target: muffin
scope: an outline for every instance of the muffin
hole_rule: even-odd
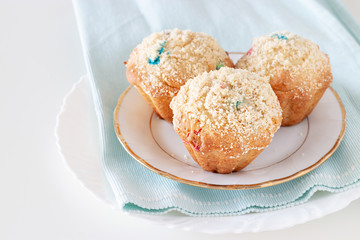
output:
[[[217,71],[206,72],[188,81],[173,99],[170,106],[174,114],[173,124],[175,130],[194,160],[204,169],[211,172],[228,173],[239,170],[245,167],[269,145],[274,134],[280,126],[282,120],[280,104],[269,83],[269,79],[245,70],[224,67]]]
[[[181,86],[185,84],[187,80],[192,78],[204,72],[208,72],[225,66],[234,67],[233,63],[226,52],[220,46],[214,38],[204,33],[194,32],[186,30],[173,29],[151,34],[142,41],[132,52],[129,59],[126,64],[126,75],[129,82],[134,85],[143,97],[156,113],[160,117],[171,123],[173,115],[169,105],[173,97],[176,96]]]
[[[272,33],[272,34],[254,39],[252,46],[248,52],[236,63],[236,68],[245,69],[259,74],[263,76],[269,76],[271,85],[280,102],[283,112],[283,117],[282,126],[290,126],[299,123],[310,114],[332,81],[332,74],[328,56],[324,52],[320,51],[319,46],[313,42],[302,37],[286,31]]]

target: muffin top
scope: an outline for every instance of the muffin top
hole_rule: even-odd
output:
[[[271,85],[274,90],[288,91],[292,90],[295,86],[300,90],[305,91],[309,89],[314,89],[321,88],[324,81],[331,81],[331,69],[328,56],[324,52],[320,51],[319,46],[313,42],[298,35],[285,31],[278,31],[265,36],[255,38],[251,47],[247,53],[236,63],[236,67],[258,73],[263,76],[269,76]],[[321,79],[321,81],[316,80]]]
[[[189,30],[184,30],[175,29],[154,33],[144,39],[134,50],[131,54],[126,66],[131,71],[135,71],[141,79],[141,83],[145,92],[149,95],[154,97],[159,96],[174,96],[182,85],[189,79],[194,77],[201,73],[210,71],[226,65],[227,54],[220,46],[215,39],[205,33],[193,32]]]
[[[170,105],[174,114],[174,126],[180,126],[183,116],[198,124],[202,131],[209,131],[219,136],[232,136],[239,141],[242,141],[243,153],[252,148],[251,141],[257,138],[272,138],[274,133],[280,126],[282,111],[279,102],[266,77],[262,77],[255,73],[240,69],[235,69],[224,67],[217,71],[213,71],[202,74],[188,81],[180,90],[177,96],[174,97]]]

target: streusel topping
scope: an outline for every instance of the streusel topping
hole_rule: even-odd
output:
[[[160,96],[174,96],[177,92],[179,87],[184,85],[187,80],[193,78],[201,73],[210,71],[224,66],[224,60],[227,56],[226,52],[222,49],[215,39],[205,33],[193,32],[189,30],[184,30],[174,29],[161,32],[154,33],[147,37],[136,47],[127,63],[127,67],[132,67],[132,71],[136,71],[142,79],[146,93],[153,97]]]
[[[236,68],[246,69],[250,71],[255,72],[263,76],[269,76],[271,85],[275,88],[277,88],[277,84],[281,84],[281,89],[287,91],[294,87],[293,81],[297,81],[296,86],[306,94],[308,89],[321,88],[323,83],[317,81],[313,81],[314,76],[325,75],[330,71],[329,58],[324,52],[320,51],[319,46],[313,42],[298,35],[285,31],[278,31],[262,37],[254,38],[253,44],[249,50],[236,64]],[[280,73],[285,72],[290,76],[285,84],[277,82],[281,78]],[[297,79],[301,76],[302,81],[298,82]],[[330,81],[333,79],[324,79]]]
[[[280,127],[279,118],[281,118],[282,111],[278,100],[269,83],[269,79],[246,70],[223,67],[220,70],[202,74],[188,81],[180,90],[177,96],[173,98],[170,106],[174,114],[174,125],[181,125],[175,121],[180,121],[180,116],[186,116],[191,119],[195,120],[199,120],[201,128],[210,129],[222,135],[231,134],[239,137],[239,142],[249,137],[253,139],[254,135],[259,134],[265,137],[273,137],[273,133]],[[243,143],[247,144],[245,140]]]

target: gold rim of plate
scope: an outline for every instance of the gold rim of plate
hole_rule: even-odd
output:
[[[346,114],[345,109],[340,98],[334,89],[330,86],[329,88],[335,96],[341,108],[342,114],[342,128],[338,137],[335,143],[329,151],[314,164],[293,174],[283,178],[275,179],[254,184],[247,184],[221,185],[211,184],[203,182],[184,179],[159,169],[155,167],[150,164],[144,159],[137,155],[130,147],[122,135],[119,124],[118,119],[118,115],[120,107],[126,95],[133,86],[134,85],[130,85],[122,94],[119,99],[114,112],[114,126],[117,137],[124,148],[132,157],[145,167],[150,170],[162,176],[176,181],[182,183],[194,186],[213,189],[232,190],[240,190],[262,188],[272,186],[286,182],[300,177],[308,173],[316,168],[326,161],[335,151],[339,147],[340,143],[343,138],[345,133],[346,123]]]

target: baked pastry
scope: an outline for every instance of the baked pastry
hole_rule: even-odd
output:
[[[173,99],[170,106],[174,114],[173,124],[176,131],[194,160],[205,170],[220,173],[228,173],[239,170],[245,167],[269,145],[274,134],[280,126],[282,118],[280,104],[266,77],[262,77],[257,74],[244,70],[224,67],[217,71],[212,71],[208,73],[204,73],[188,81]]]
[[[273,33],[269,35],[255,38],[250,49],[236,64],[236,68],[246,69],[264,76],[270,76],[270,83],[280,102],[283,112],[283,117],[282,126],[288,126],[296,124],[300,122],[310,114],[332,81],[332,74],[328,56],[324,52],[320,51],[319,46],[313,42],[293,33],[284,31]]]
[[[220,46],[214,38],[204,33],[194,32],[187,30],[173,29],[151,34],[142,41],[132,52],[129,59],[126,64],[127,69],[126,74],[128,81],[133,84],[148,103],[159,116],[171,123],[173,114],[169,106],[172,99],[177,93],[182,85],[189,79],[194,77],[204,72],[208,72],[226,66],[234,67],[233,63],[226,52]]]

